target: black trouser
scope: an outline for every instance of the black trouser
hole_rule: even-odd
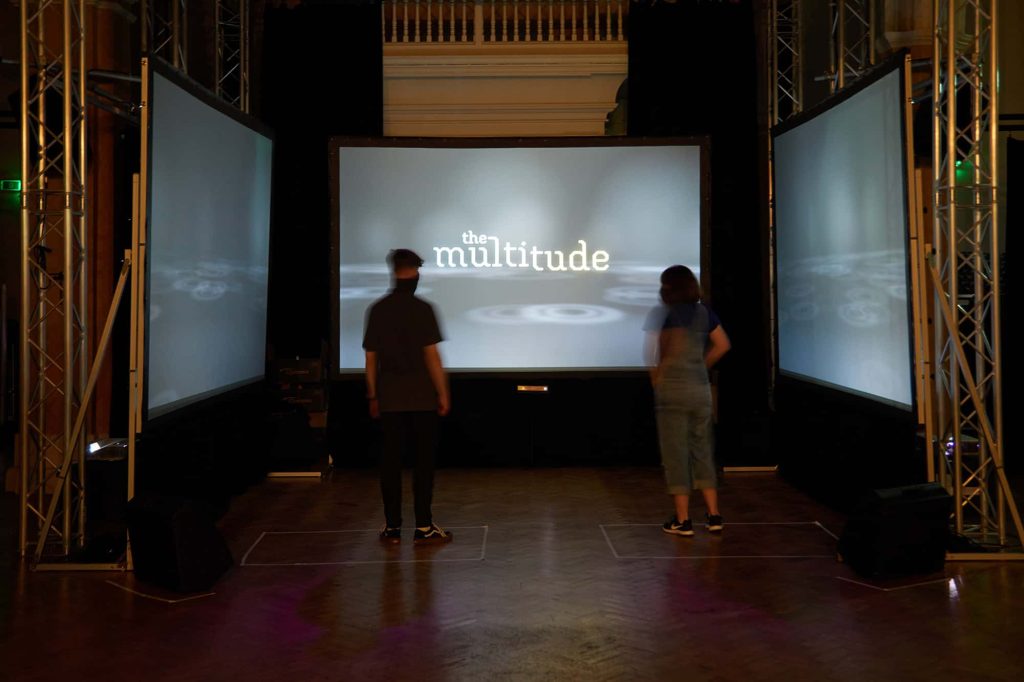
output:
[[[438,425],[438,415],[434,412],[424,411],[420,412],[385,412],[381,414],[383,438],[380,466],[380,484],[385,508],[386,524],[390,527],[400,527],[402,522],[402,462],[404,452],[410,447],[414,449],[415,458],[413,484],[416,527],[428,527],[432,521],[431,509]]]

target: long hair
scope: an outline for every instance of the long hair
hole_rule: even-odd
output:
[[[661,285],[660,293],[662,301],[668,305],[687,303],[695,303],[701,300],[701,290],[700,285],[695,275],[688,267],[681,265],[674,265],[664,270],[660,277]]]

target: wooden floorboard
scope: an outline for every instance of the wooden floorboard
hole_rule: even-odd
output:
[[[325,482],[296,479],[266,480],[235,499],[220,525],[237,563],[208,593],[179,594],[146,584],[131,573],[30,572],[17,565],[0,616],[0,680],[587,680],[1024,680],[1024,563],[950,562],[938,573],[884,581],[865,580],[835,559],[835,540],[845,520],[769,473],[727,474],[721,493],[726,526],[722,537],[708,535],[698,523],[694,539],[672,538],[659,530],[670,509],[657,467],[544,469],[443,469],[438,472],[434,511],[437,522],[454,530],[455,542],[441,547],[414,547],[408,527],[399,546],[381,547],[375,538],[383,514],[373,470],[335,470]],[[406,517],[412,516],[407,480]]]

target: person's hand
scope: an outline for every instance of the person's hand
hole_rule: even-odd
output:
[[[376,419],[380,417],[379,401],[375,398],[370,398],[368,402],[369,406],[369,413],[372,419]]]
[[[443,417],[447,415],[450,410],[450,405],[449,398],[448,394],[438,395],[438,414]]]

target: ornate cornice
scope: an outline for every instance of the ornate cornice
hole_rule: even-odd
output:
[[[628,69],[628,53],[624,48],[616,53],[609,52],[602,54],[573,54],[566,52],[555,53],[550,51],[540,54],[524,54],[494,53],[454,54],[450,52],[435,55],[413,54],[407,55],[385,54],[383,66],[385,78],[505,78],[528,77],[554,78],[561,77],[588,77],[598,75],[625,75]]]

